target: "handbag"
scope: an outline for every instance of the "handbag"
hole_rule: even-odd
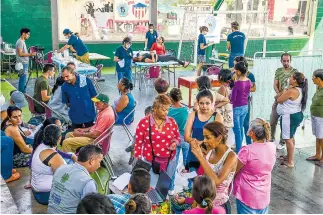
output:
[[[234,126],[233,121],[233,105],[230,103],[227,104],[221,107],[216,109],[216,111],[220,113],[223,117],[223,123],[226,128],[232,128]],[[224,96],[227,97],[227,95]],[[227,94],[227,91],[226,92]]]
[[[151,124],[149,119],[149,139],[151,146],[153,158],[152,161],[152,169],[155,174],[159,174],[164,170],[166,172],[167,172],[167,168],[171,157],[173,152],[171,152],[170,157],[166,158],[162,158],[157,156],[155,156],[154,151],[152,144],[151,131]]]

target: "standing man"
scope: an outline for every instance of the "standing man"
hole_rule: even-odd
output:
[[[49,80],[48,82],[49,77],[53,77],[55,72],[55,68],[53,64],[46,64],[43,69],[43,72],[41,76],[37,78],[34,88],[34,96],[33,96],[37,101],[46,103],[47,104],[51,97],[50,98],[51,91],[49,87]],[[45,113],[45,111],[44,107],[39,104],[35,102],[35,111],[38,113]]]
[[[91,80],[85,76],[76,74],[72,68],[68,67],[64,67],[62,70],[62,77],[65,82],[61,87],[62,95],[62,102],[66,104],[70,107],[69,114],[72,124],[73,129],[80,128],[87,128],[93,126],[93,122],[95,118],[96,114],[93,102],[92,102],[91,98],[94,98],[97,94],[97,93]]]
[[[157,31],[154,30],[154,26],[153,24],[149,24],[149,30],[146,34],[145,44],[145,48],[143,49],[148,50],[150,50],[153,44],[154,43],[155,43],[158,36],[158,35]]]
[[[234,65],[234,58],[238,56],[244,56],[245,38],[246,40],[245,34],[239,31],[239,25],[237,21],[231,23],[231,25],[232,33],[229,34],[227,38],[227,50],[230,51],[229,62],[229,68],[232,68]]]
[[[291,67],[291,55],[287,53],[284,53],[281,57],[281,62],[283,66],[283,67],[277,69],[275,73],[274,84],[273,86],[276,93],[275,100],[275,101],[272,107],[272,112],[270,117],[271,133],[271,138],[273,142],[275,139],[276,127],[278,122],[279,116],[277,113],[277,99],[283,92],[285,90],[289,87],[289,79],[295,72],[299,72],[295,68]]]
[[[21,37],[17,40],[16,45],[16,64],[21,63],[23,67],[22,68],[19,73],[19,79],[18,90],[23,93],[25,93],[25,87],[27,79],[28,69],[29,61],[29,57],[34,56],[36,56],[36,52],[32,53],[28,53],[28,50],[26,46],[25,40],[28,40],[30,36],[30,29],[26,28],[22,28],[20,31]]]
[[[76,213],[77,207],[80,201],[87,195],[91,193],[97,193],[97,188],[96,183],[93,179],[90,174],[95,172],[100,166],[100,162],[102,161],[103,157],[102,151],[100,147],[95,145],[87,145],[80,150],[76,163],[69,165],[63,165],[56,170],[53,177],[52,187],[50,193],[48,208],[48,214],[71,214]]]
[[[72,52],[76,52],[77,56],[76,55],[76,59],[84,63],[89,64],[90,64],[89,53],[87,48],[84,44],[82,40],[71,32],[70,29],[65,29],[63,32],[64,35],[67,40],[68,38],[68,41],[66,45],[61,48],[58,52],[63,52],[64,50],[69,48]]]

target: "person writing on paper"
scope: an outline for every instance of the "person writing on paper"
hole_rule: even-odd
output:
[[[64,29],[63,33],[65,38],[68,39],[68,40],[67,44],[60,49],[59,48],[58,52],[62,52],[67,49],[69,48],[72,52],[76,52],[77,56],[76,55],[76,59],[84,63],[89,64],[90,64],[89,53],[88,49],[87,48],[84,44],[82,40],[71,32],[70,29]]]
[[[156,51],[151,51],[151,53],[149,54],[145,54],[141,56],[135,57],[133,59],[134,62],[154,63],[159,62],[167,62],[174,61],[181,65],[185,68],[191,63],[189,62],[184,62],[180,60],[173,56],[167,55],[158,55],[154,52]]]
[[[244,56],[244,51],[246,38],[245,34],[240,31],[239,30],[239,23],[235,21],[236,22],[232,22],[231,25],[232,33],[229,34],[227,38],[227,50],[230,51],[229,62],[229,68],[232,68],[234,65],[234,61],[235,57],[240,56]]]
[[[149,30],[146,34],[145,45],[144,50],[150,50],[153,44],[154,43],[155,43],[158,36],[158,35],[157,31],[154,30],[154,26],[153,24],[149,24]]]
[[[26,142],[27,137],[25,137],[31,134],[31,132],[29,131],[23,131],[21,127],[22,121],[22,110],[18,107],[14,105],[12,105],[8,107],[7,112],[7,118],[2,122],[1,126],[1,130],[4,131],[5,135],[12,138],[15,144],[14,145],[14,164],[13,162],[14,167],[24,167],[28,166],[28,162],[30,158],[30,154],[32,153],[32,149]]]
[[[199,64],[198,65],[197,76],[200,76],[201,74],[203,64],[206,62],[206,48],[214,44],[215,43],[211,42],[207,44],[206,41],[205,35],[208,33],[208,29],[206,26],[202,26],[201,28],[200,26],[200,34],[198,38],[198,43],[197,52]]]
[[[166,50],[164,44],[164,37],[158,37],[156,41],[152,46],[150,50],[151,51],[156,51],[157,55],[164,55],[166,54]]]
[[[118,78],[118,82],[124,77],[126,77],[131,83],[132,81],[132,72],[131,67],[133,55],[133,52],[131,48],[130,49],[132,42],[130,37],[125,37],[122,42],[122,47],[121,45],[118,49],[117,47],[114,58],[114,62],[116,62],[116,69]]]

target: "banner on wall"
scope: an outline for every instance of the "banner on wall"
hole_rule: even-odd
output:
[[[207,43],[212,42],[216,43],[220,43],[221,29],[223,25],[222,24],[222,20],[217,17],[213,16],[209,16],[205,18],[201,18],[199,21],[200,26],[204,25],[204,26],[208,27],[208,32],[206,36],[205,34],[205,37],[207,41]],[[199,35],[199,32],[198,33]]]

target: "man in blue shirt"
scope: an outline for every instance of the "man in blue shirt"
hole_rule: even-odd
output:
[[[236,21],[231,23],[232,33],[229,34],[227,38],[227,50],[231,51],[230,52],[229,61],[229,68],[232,68],[234,65],[234,58],[238,56],[244,56],[244,52],[245,40],[246,39],[245,34],[239,31],[239,25]]]
[[[132,72],[131,67],[132,63],[133,53],[132,49],[130,47],[132,43],[131,42],[131,38],[129,37],[125,37],[122,42],[122,46],[116,49],[114,60],[116,63],[116,69],[118,78],[118,82],[124,77],[125,77],[132,82]]]
[[[65,29],[63,32],[64,35],[67,40],[68,38],[68,41],[66,45],[61,48],[58,52],[63,52],[64,50],[69,48],[72,52],[76,52],[77,56],[76,55],[76,59],[84,63],[90,64],[89,53],[87,48],[84,44],[82,40],[71,32],[69,29]]]
[[[97,94],[97,93],[91,80],[83,75],[76,75],[72,68],[68,67],[64,67],[62,70],[62,77],[65,82],[61,87],[62,97],[62,103],[69,105],[70,109],[69,112],[69,116],[72,122],[73,129],[80,128],[87,128],[93,126],[93,122],[96,116],[96,112],[91,98],[94,98]]]
[[[123,195],[113,194],[108,195],[108,197],[112,202],[117,213],[118,214],[125,214],[125,209],[124,205],[128,202],[132,195],[139,193],[147,193],[150,188],[150,178],[151,178],[150,174],[146,169],[142,168],[138,168],[134,170],[133,170],[128,186],[128,193]]]
[[[158,35],[157,31],[154,30],[154,26],[153,24],[149,24],[149,30],[146,34],[145,41],[145,48],[143,49],[148,50],[150,50],[153,43],[155,43],[158,36]]]

